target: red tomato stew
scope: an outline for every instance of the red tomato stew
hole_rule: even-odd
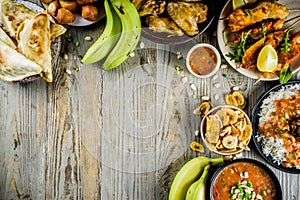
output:
[[[249,162],[236,162],[225,167],[217,176],[213,185],[212,192],[213,200],[251,199],[260,200],[258,199],[269,200],[276,200],[276,187],[273,180],[270,176],[264,169],[257,165]]]

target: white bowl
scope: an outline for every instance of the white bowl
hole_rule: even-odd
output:
[[[193,46],[188,52],[186,59],[186,66],[190,73],[197,77],[202,78],[206,78],[210,77],[216,73],[219,69],[221,64],[221,57],[219,52],[215,47],[210,44],[205,43],[201,43]],[[202,74],[198,74],[194,71],[193,71],[191,66],[190,63],[190,57],[193,52],[199,48],[203,48],[203,47],[211,50],[211,53],[213,53],[216,60],[213,70],[209,70],[209,73]],[[204,61],[205,62],[208,62],[209,58],[210,59],[212,58],[202,57],[207,59],[200,61],[201,63],[205,65]]]

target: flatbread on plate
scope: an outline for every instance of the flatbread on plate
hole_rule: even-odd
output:
[[[0,30],[0,40],[8,45],[12,48],[16,49],[16,45],[14,43],[11,39],[1,27]]]
[[[12,38],[16,37],[17,30],[21,23],[25,21],[27,19],[29,19],[35,15],[36,13],[25,6],[23,4],[14,2],[11,0],[0,0],[0,23],[3,24],[4,28]],[[50,28],[51,34],[51,39],[55,38],[65,33],[66,32],[66,28],[65,28],[61,25],[51,22]]]
[[[43,70],[41,77],[48,82],[52,82],[53,78],[52,75],[52,66],[51,59],[52,61],[50,45],[51,44],[50,37],[50,23],[49,16],[47,12],[42,12],[44,13],[39,13],[29,19],[25,20],[18,28],[17,34],[16,38],[18,42],[18,48],[23,55],[35,62],[41,66]]]
[[[6,81],[10,82],[15,81],[19,81],[31,76],[38,75],[42,72],[42,68],[37,64],[12,48],[8,45],[2,41],[0,39],[0,78]]]

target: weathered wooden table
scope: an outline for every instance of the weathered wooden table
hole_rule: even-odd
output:
[[[213,105],[224,105],[224,96],[237,85],[247,98],[248,105],[246,111],[249,115],[259,95],[279,82],[260,82],[254,86],[255,80],[243,76],[229,66],[218,71],[217,75],[210,79],[195,78],[185,69],[185,59],[177,59],[177,51],[185,56],[189,48],[197,42],[207,42],[217,46],[215,33],[217,21],[206,32],[189,43],[178,45],[168,45],[156,44],[145,38],[141,38],[142,48],[138,45],[135,55],[119,67],[110,71],[102,70],[100,64],[84,65],[80,64],[80,58],[92,43],[84,40],[85,36],[90,36],[95,40],[104,29],[105,20],[87,27],[67,27],[68,31],[62,38],[62,55],[54,73],[54,81],[51,85],[39,80],[24,84],[0,81],[0,158],[1,162],[0,173],[0,199],[146,199],[167,199],[169,188],[176,171],[189,159],[197,155],[189,149],[189,145],[195,138],[195,132],[201,119],[193,114],[193,110],[200,104],[202,96],[209,96]],[[282,185],[284,200],[300,199],[299,175],[284,173],[270,166],[274,170]],[[251,151],[244,153],[243,157],[252,158],[265,162],[252,146]],[[175,70],[175,66],[182,66],[183,72],[179,73]],[[204,155],[214,157],[218,156],[206,150]],[[300,79],[300,73],[296,73],[292,79]],[[72,37],[73,41],[69,42],[64,39]],[[75,45],[76,40],[80,42],[80,47]],[[216,2],[221,5],[225,1]],[[186,82],[181,79],[186,76]]]

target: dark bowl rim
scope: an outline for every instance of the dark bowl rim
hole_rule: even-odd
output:
[[[239,158],[237,159],[224,162],[226,163],[219,164],[215,166],[212,166],[210,170],[209,169],[209,174],[207,180],[206,195],[206,199],[213,200],[212,193],[212,188],[215,180],[222,170],[226,167],[232,164],[239,162],[245,162],[252,163],[260,167],[266,171],[272,179],[275,185],[276,189],[276,200],[281,200],[283,199],[282,194],[282,190],[281,185],[277,177],[273,171],[266,165],[260,161],[248,158]]]
[[[207,16],[207,20],[203,22],[198,24],[199,32],[199,33],[193,36],[184,35],[182,36],[174,36],[168,37],[166,33],[156,33],[151,30],[144,21],[145,21],[145,17],[141,17],[142,31],[142,36],[154,42],[161,44],[175,44],[173,45],[186,43],[190,41],[194,38],[200,35],[208,29],[212,23],[215,18],[216,14],[216,7],[214,1],[205,0],[201,1],[201,2],[207,5],[209,10]]]
[[[256,137],[258,129],[258,112],[262,104],[262,102],[265,98],[269,96],[270,92],[276,91],[280,89],[285,86],[289,85],[300,84],[300,80],[292,80],[286,83],[277,85],[272,87],[262,94],[257,100],[252,110],[251,116],[252,128],[253,129],[252,136],[252,143],[254,143],[255,148],[258,152],[264,159],[269,164],[277,169],[281,170],[281,171],[293,174],[300,174],[300,169],[292,168],[287,168],[281,165],[278,165],[271,160],[273,159],[269,156],[267,156],[262,152],[261,145],[257,140]]]

